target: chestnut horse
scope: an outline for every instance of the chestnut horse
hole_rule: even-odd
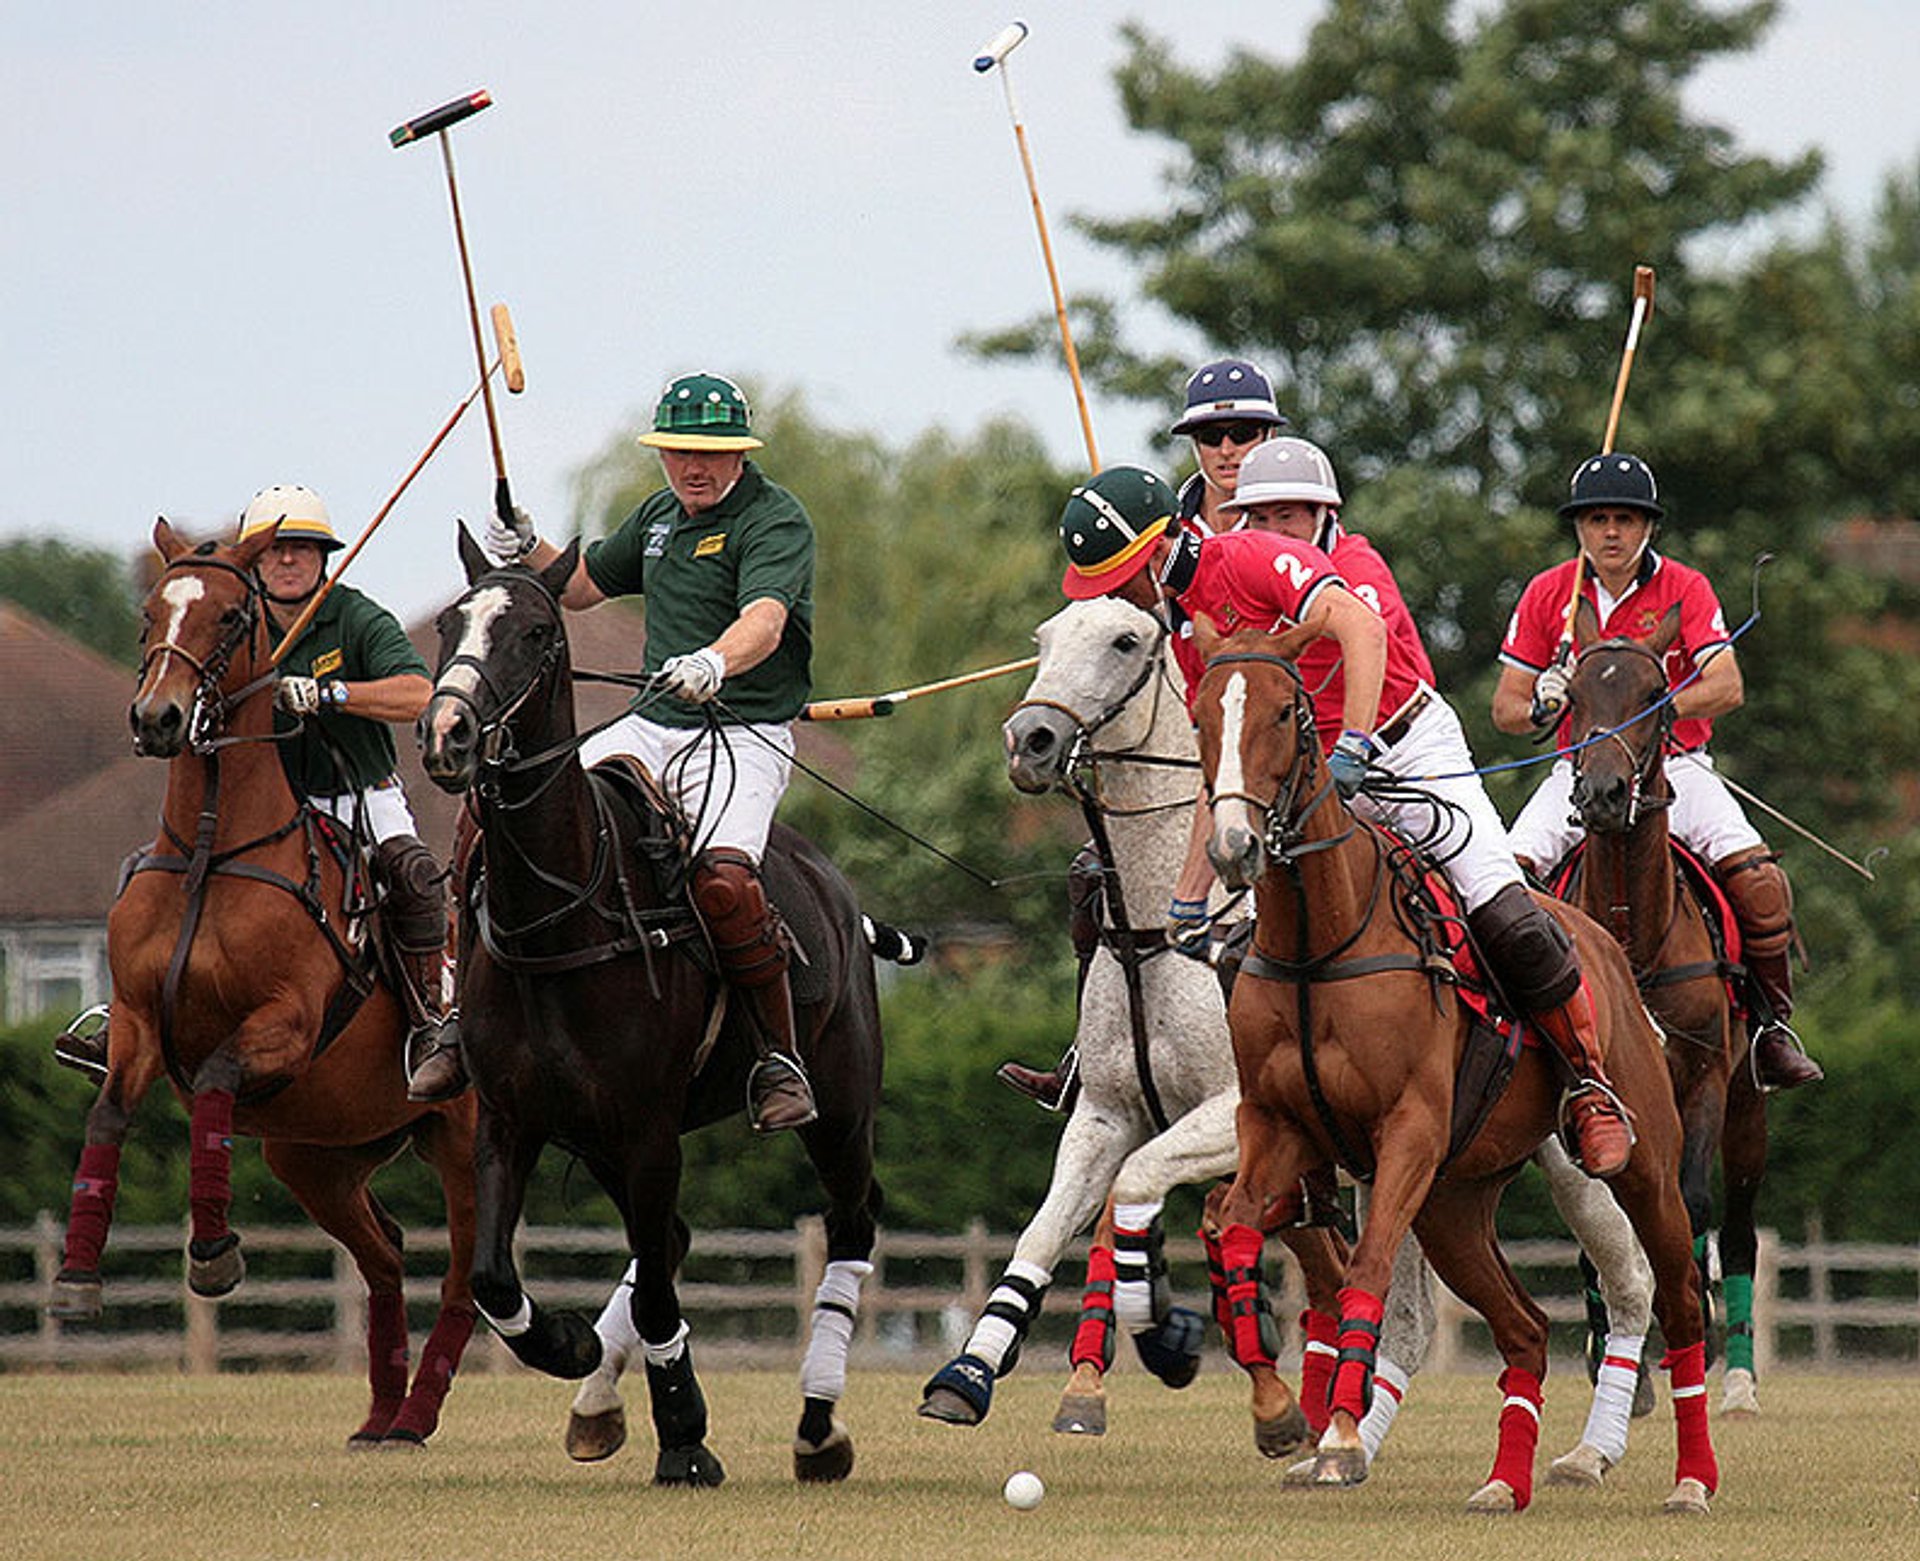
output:
[[[330,826],[293,795],[273,741],[271,631],[254,565],[275,539],[271,528],[237,545],[188,544],[162,518],[153,536],[166,567],[145,601],[141,679],[130,713],[137,752],[171,762],[158,840],[133,859],[107,924],[111,987],[108,1073],[87,1120],[64,1249],[48,1310],[67,1320],[101,1315],[100,1260],[110,1226],[123,1141],[139,1103],[163,1074],[191,1113],[189,1288],[206,1297],[230,1294],[245,1276],[238,1235],[229,1228],[231,1134],[259,1138],[266,1163],[316,1223],[350,1252],[367,1286],[371,1409],[349,1445],[422,1442],[432,1431],[476,1318],[468,1281],[474,1225],[474,1105],[469,1097],[433,1107],[408,1101],[402,1062],[404,1014],[364,942],[368,904],[359,869]],[[410,1387],[401,1230],[370,1190],[372,1174],[409,1146],[435,1170],[445,1199],[450,1249],[436,1320]]]
[[[713,956],[687,893],[689,822],[647,782],[623,783],[579,764],[571,661],[559,597],[579,558],[577,540],[544,570],[493,567],[463,528],[458,539],[470,589],[440,616],[440,666],[421,728],[426,771],[443,790],[466,792],[481,829],[462,893],[460,984],[465,1054],[479,1100],[475,1295],[488,1320],[522,1362],[556,1377],[587,1380],[575,1402],[567,1448],[581,1461],[609,1456],[626,1438],[617,1380],[624,1365],[643,1362],[658,1441],[655,1484],[711,1488],[726,1476],[706,1441],[708,1420],[674,1280],[691,1238],[679,1208],[682,1134],[742,1111],[752,1046],[716,977]],[[763,862],[769,890],[799,944],[793,959],[795,1026],[820,1113],[797,1133],[826,1193],[827,1271],[816,1292],[793,1457],[796,1479],[831,1482],[851,1473],[854,1442],[835,1412],[883,1195],[874,1175],[873,1137],[883,1064],[872,942],[850,885],[810,841],[775,823]],[[549,1142],[576,1154],[620,1211],[633,1263],[596,1327],[576,1313],[539,1309],[523,1289],[513,1246],[529,1178]],[[713,740],[754,741],[751,732],[727,726]]]
[[[1705,1236],[1712,1223],[1711,1173],[1716,1152],[1722,1168],[1724,1209],[1720,1243],[1725,1285],[1728,1360],[1723,1382],[1722,1412],[1757,1412],[1752,1353],[1752,1283],[1756,1255],[1755,1200],[1765,1169],[1767,1142],[1764,1097],[1752,1073],[1748,1039],[1726,984],[1733,971],[1709,926],[1700,891],[1677,863],[1667,824],[1672,791],[1662,762],[1673,717],[1663,659],[1678,633],[1676,608],[1648,640],[1600,639],[1593,607],[1582,599],[1576,626],[1578,642],[1587,647],[1575,665],[1570,692],[1573,804],[1587,834],[1585,849],[1563,893],[1612,933],[1625,950],[1647,1005],[1668,1038],[1667,1060],[1684,1130],[1681,1182],[1705,1282]]]
[[[1238,1173],[1221,1212],[1230,1259],[1258,1264],[1260,1215],[1268,1200],[1312,1169],[1336,1162],[1373,1185],[1368,1220],[1353,1250],[1341,1298],[1340,1351],[1319,1458],[1326,1484],[1365,1473],[1357,1427],[1370,1399],[1377,1336],[1393,1255],[1410,1227],[1441,1280],[1486,1319],[1504,1364],[1498,1450],[1491,1475],[1468,1506],[1488,1513],[1523,1509],[1531,1499],[1548,1320],[1520,1285],[1495,1240],[1495,1213],[1503,1188],[1554,1130],[1565,1080],[1551,1049],[1523,1048],[1504,1090],[1466,1142],[1451,1147],[1455,1081],[1473,1022],[1402,907],[1395,843],[1340,802],[1314,732],[1310,698],[1289,658],[1302,636],[1244,635],[1222,642],[1200,622],[1195,642],[1209,658],[1195,712],[1214,811],[1209,854],[1224,882],[1255,889],[1255,940],[1228,1011],[1241,1090]],[[1585,915],[1541,897],[1577,946],[1610,1075],[1638,1133],[1628,1164],[1609,1183],[1654,1267],[1656,1313],[1668,1344],[1679,1451],[1669,1511],[1703,1512],[1718,1481],[1704,1401],[1704,1337],[1686,1213],[1677,1178],[1681,1131],[1658,1039],[1619,947]]]

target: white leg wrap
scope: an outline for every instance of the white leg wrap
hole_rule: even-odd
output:
[[[631,1303],[638,1261],[630,1263],[623,1277],[615,1287],[593,1326],[603,1345],[601,1364],[580,1383],[571,1407],[574,1413],[588,1416],[605,1414],[622,1404],[618,1384],[640,1339],[632,1320]]]
[[[1637,1381],[1638,1368],[1645,1342],[1644,1337],[1609,1332],[1606,1342],[1604,1359],[1598,1373],[1588,1420],[1582,1438],[1615,1466],[1623,1460],[1626,1453],[1631,1412]]]
[[[965,1352],[979,1358],[998,1371],[1013,1348],[1024,1336],[1033,1321],[1027,1297],[1019,1290],[1003,1282],[995,1287],[989,1298],[989,1311],[980,1318],[968,1340]],[[1027,1260],[1015,1259],[1006,1269],[1006,1277],[1025,1280],[1037,1290],[1044,1290],[1051,1281],[1051,1272]],[[1014,1313],[1022,1320],[1017,1325],[1008,1317],[994,1314],[995,1307]]]
[[[690,1330],[688,1323],[683,1317],[671,1339],[660,1345],[642,1339],[641,1346],[650,1365],[662,1367],[675,1363],[684,1355]]]
[[[809,1343],[801,1368],[802,1396],[837,1402],[845,1390],[848,1352],[857,1316],[862,1282],[874,1271],[871,1262],[838,1260],[829,1263],[815,1294]]]
[[[1393,1360],[1380,1356],[1376,1361],[1373,1396],[1369,1409],[1358,1428],[1365,1456],[1370,1465],[1384,1441],[1400,1408],[1410,1381],[1410,1373]]]
[[[1116,1277],[1114,1289],[1115,1320],[1118,1327],[1128,1333],[1138,1333],[1153,1328],[1152,1286],[1144,1240],[1164,1205],[1157,1201],[1149,1203],[1116,1203],[1114,1212]],[[1125,1246],[1120,1239],[1122,1232],[1137,1239],[1139,1244]]]
[[[505,1319],[498,1319],[487,1313],[484,1307],[478,1308],[493,1329],[503,1338],[513,1338],[525,1334],[530,1328],[533,1313],[530,1300],[523,1294],[520,1306],[512,1317]]]

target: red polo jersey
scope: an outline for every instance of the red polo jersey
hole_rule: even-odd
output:
[[[1679,635],[1663,661],[1670,687],[1690,675],[1704,652],[1731,642],[1724,615],[1714,590],[1704,573],[1647,549],[1637,579],[1600,619],[1602,638],[1649,639],[1672,607],[1679,607]],[[1535,674],[1551,663],[1562,633],[1576,562],[1569,560],[1537,576],[1528,584],[1515,608],[1500,653],[1501,662]],[[1712,734],[1711,719],[1692,717],[1674,723],[1673,745],[1683,751],[1705,746]],[[1600,615],[1599,587],[1589,571],[1583,582],[1582,593]]]
[[[1177,599],[1185,616],[1204,612],[1223,634],[1255,627],[1270,634],[1299,624],[1320,592],[1329,585],[1342,585],[1367,602],[1366,589],[1381,598],[1377,611],[1390,599],[1405,618],[1406,638],[1396,632],[1390,618],[1385,678],[1378,719],[1387,719],[1431,677],[1431,668],[1389,570],[1363,538],[1354,556],[1360,580],[1350,580],[1332,557],[1311,545],[1272,533],[1241,530],[1203,539],[1194,578]],[[1324,749],[1330,750],[1344,726],[1344,673],[1337,642],[1328,634],[1308,643],[1296,662],[1313,702],[1316,726]],[[1176,657],[1187,680],[1190,708],[1205,666],[1191,641],[1191,622],[1182,622],[1174,641]]]

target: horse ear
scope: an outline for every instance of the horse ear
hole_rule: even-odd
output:
[[[1218,652],[1225,638],[1219,631],[1213,620],[1204,612],[1196,612],[1191,618],[1193,643],[1203,662],[1211,661]]]
[[[542,572],[542,580],[556,598],[562,596],[576,569],[581,547],[580,537],[576,536]]]
[[[460,518],[457,523],[457,551],[466,576],[467,583],[470,587],[493,568],[491,561],[472,536],[464,520]]]
[[[1653,635],[1645,642],[1646,648],[1662,658],[1677,640],[1679,632],[1680,609],[1677,603],[1670,606]]]
[[[190,547],[190,543],[179,535],[163,514],[157,518],[152,535],[153,544],[165,563],[170,564]]]
[[[260,559],[273,545],[277,537],[279,521],[274,522],[235,544],[232,561],[244,570],[252,570]]]
[[[1575,611],[1574,624],[1575,645],[1582,647],[1590,647],[1601,639],[1600,627],[1597,612],[1592,602],[1583,594],[1578,600]]]
[[[1266,653],[1287,661],[1294,660],[1301,649],[1318,636],[1319,631],[1306,625],[1296,625],[1281,632],[1267,635],[1264,649]]]

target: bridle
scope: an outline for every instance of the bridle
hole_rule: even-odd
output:
[[[1574,781],[1573,798],[1578,810],[1586,781],[1585,757],[1589,751],[1615,745],[1627,761],[1629,790],[1625,826],[1629,832],[1637,825],[1643,809],[1671,806],[1671,796],[1649,795],[1659,771],[1673,723],[1672,701],[1663,699],[1653,726],[1653,736],[1639,752],[1624,734],[1646,718],[1644,712],[1603,731],[1592,733],[1577,744],[1571,758]],[[1615,638],[1592,645],[1575,662],[1575,674],[1600,652],[1636,654],[1652,662],[1659,673],[1661,692],[1667,687],[1663,657],[1642,643],[1629,638]]]
[[[229,695],[222,691],[234,654],[257,636],[264,621],[264,588],[256,575],[231,561],[210,555],[192,554],[176,558],[163,569],[161,579],[183,569],[217,570],[235,576],[245,588],[243,606],[204,660],[171,638],[144,647],[138,673],[143,687],[156,660],[169,654],[186,663],[195,675],[196,683],[185,743],[192,753],[205,755],[223,744],[218,736],[230,712],[278,680],[272,667]]]
[[[1206,670],[1239,664],[1275,666],[1288,675],[1290,692],[1288,716],[1296,731],[1294,758],[1272,798],[1264,799],[1246,791],[1216,791],[1208,781],[1209,802],[1216,807],[1224,801],[1241,801],[1263,819],[1262,844],[1272,861],[1289,864],[1302,856],[1339,846],[1352,832],[1352,826],[1321,841],[1306,843],[1305,824],[1335,794],[1330,773],[1313,786],[1319,770],[1318,743],[1310,698],[1296,664],[1285,658],[1264,652],[1248,651],[1222,653],[1206,663]]]

